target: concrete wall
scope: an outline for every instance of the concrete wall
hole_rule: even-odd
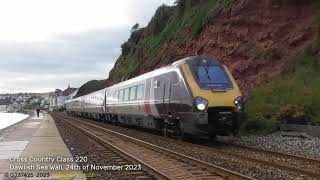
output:
[[[304,132],[308,134],[309,135],[313,136],[320,137],[320,126],[303,125],[289,124],[286,125],[287,130],[291,131],[300,132]]]

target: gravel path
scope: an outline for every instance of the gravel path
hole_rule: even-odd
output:
[[[296,155],[312,158],[320,160],[320,138],[314,137],[300,137],[284,136],[282,132],[277,132],[272,134],[266,135],[256,135],[244,136],[236,138],[231,138],[221,137],[217,138],[222,141],[230,143],[239,145],[243,145],[257,148],[286,153]]]
[[[118,132],[123,133],[132,137],[138,138],[156,145],[161,146],[186,155],[223,167],[230,170],[235,171],[254,178],[259,179],[308,179],[307,177],[291,172],[281,171],[272,167],[262,166],[259,164],[251,162],[246,162],[242,160],[232,157],[227,156],[223,154],[210,151],[197,147],[192,144],[175,140],[174,139],[166,138],[153,134],[145,132],[127,128],[119,126],[115,126],[94,121],[86,120],[91,123],[99,125]]]

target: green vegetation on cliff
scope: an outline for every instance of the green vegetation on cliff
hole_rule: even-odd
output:
[[[186,29],[190,29],[194,36],[197,36],[201,31],[207,22],[209,18],[215,15],[217,11],[229,4],[232,0],[177,0],[175,6],[169,6],[163,5],[158,8],[154,16],[149,23],[147,27],[141,28],[133,28],[130,38],[121,46],[122,50],[122,53],[118,59],[114,69],[110,72],[110,76],[113,79],[109,79],[110,83],[115,83],[125,79],[131,78],[139,74],[138,70],[142,61],[147,63],[146,67],[150,67],[157,61],[155,61],[160,49],[164,46],[165,42],[170,42],[178,46],[182,44],[191,37],[186,37],[182,32]]]
[[[270,82],[262,85],[255,91],[249,100],[247,105],[248,121],[244,127],[247,132],[257,132],[268,133],[277,129],[280,124],[292,123],[295,124],[303,124],[320,125],[320,58],[315,47],[308,49],[289,63],[284,71],[281,75]]]
[[[290,61],[283,73],[275,79],[258,87],[252,95],[247,104],[248,121],[242,127],[244,132],[251,133],[270,133],[276,130],[281,126],[288,123],[293,124],[299,124],[320,125],[320,64],[319,45],[320,41],[319,37],[320,33],[320,0],[312,0],[317,9],[316,13],[318,33],[318,39],[308,48],[304,52],[297,56],[294,60]]]

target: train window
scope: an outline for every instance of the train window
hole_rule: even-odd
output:
[[[128,101],[129,99],[129,88],[128,88],[124,90],[124,101]]]
[[[133,86],[135,87],[131,87],[130,90],[130,100],[135,100],[136,98],[136,94],[137,86]]]
[[[197,66],[191,67],[194,69],[192,69],[194,74],[197,79],[198,83],[201,88],[220,89],[232,88],[232,84],[229,79],[227,74],[222,66],[214,65],[210,65],[206,66],[204,65],[200,65],[202,66]]]
[[[118,100],[119,91],[116,91],[114,94],[114,99],[117,100]]]
[[[144,95],[144,85],[139,85],[137,91],[137,100],[142,100]]]
[[[119,93],[119,99],[118,97],[119,101],[123,101],[123,94],[124,90],[120,90]]]
[[[155,82],[154,80],[154,88],[159,88],[160,86],[160,81],[156,80]]]

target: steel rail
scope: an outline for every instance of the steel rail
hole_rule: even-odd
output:
[[[313,178],[320,179],[320,174],[318,173],[316,173],[306,170],[295,167],[290,166],[276,163],[265,160],[257,159],[259,158],[254,158],[246,156],[232,152],[228,152],[214,148],[201,146],[202,148],[206,148],[206,149],[230,156],[231,156],[244,160],[248,161],[253,162],[271,167],[273,167],[282,170],[293,172],[298,172],[298,173],[306,175]]]
[[[287,154],[282,152],[278,152],[264,149],[256,148],[243,145],[230,144],[232,145],[232,146],[241,148],[251,150],[257,151],[268,154],[274,155],[274,154],[288,158],[294,158],[298,160],[310,162],[316,164],[320,167],[320,160],[308,157],[305,157],[297,155],[291,154]]]
[[[121,138],[124,138],[129,141],[139,145],[142,146],[149,148],[155,151],[164,153],[171,157],[175,158],[176,159],[180,159],[180,160],[197,166],[212,172],[218,174],[224,178],[225,179],[253,179],[251,178],[246,176],[226,169],[200,160],[193,158],[171,150],[166,149],[162,147],[158,146],[152,144],[132,137],[101,127],[75,118],[67,116],[63,116],[59,114],[56,115],[59,116],[63,119],[67,118],[90,126],[99,129],[117,136]],[[80,127],[76,125],[76,124],[69,121],[65,122],[71,123],[78,128]],[[99,141],[104,140],[98,137],[97,137]],[[91,136],[92,133],[89,132]],[[155,169],[156,171],[156,168],[152,168]]]
[[[209,151],[213,151],[222,154],[235,157],[243,160],[265,165],[270,167],[274,167],[279,169],[288,171],[292,172],[296,172],[309,176],[313,178],[320,179],[320,173],[318,172],[312,172],[308,170],[298,168],[287,165],[279,164],[275,162],[271,162],[266,160],[262,160],[257,158],[250,157],[234,152],[229,152],[225,151],[212,147],[196,144],[191,144],[199,148],[205,149]],[[292,155],[288,154],[275,152],[271,151],[254,148],[248,147],[249,146],[244,146],[243,148],[247,148],[248,150],[255,151],[259,151],[264,153],[268,153],[271,155],[278,155],[283,156],[287,158],[295,158],[302,161],[309,161],[314,164],[318,165],[319,168],[320,166],[320,161],[315,159],[309,158],[305,158],[301,156]],[[230,144],[223,143],[227,146]],[[232,146],[237,147],[237,145],[230,145]],[[242,146],[238,147],[242,148]]]
[[[146,170],[157,179],[165,180],[166,179],[170,179],[170,177],[169,177],[158,170],[157,169],[150,166],[148,164],[141,160],[120,149],[112,144],[99,137],[92,133],[84,129],[78,125],[69,121],[65,121],[64,119],[64,123],[65,122],[72,126],[76,128],[88,136],[93,139],[101,145],[111,150],[116,153],[118,153],[128,158],[132,161],[134,162],[141,163]],[[62,119],[63,119],[63,117],[59,117]]]

